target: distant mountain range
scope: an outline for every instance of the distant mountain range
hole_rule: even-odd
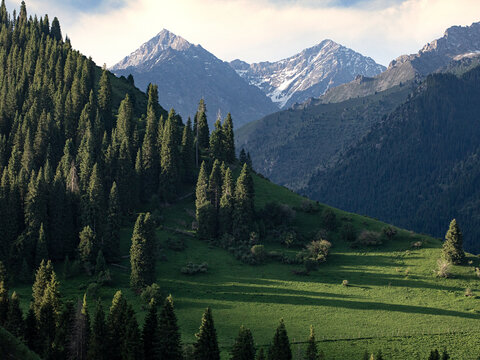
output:
[[[438,71],[445,67],[453,60],[459,60],[465,57],[473,57],[480,54],[480,22],[465,27],[459,26],[453,26],[447,29],[442,37],[427,44],[416,54],[401,56],[391,62],[386,71],[372,78],[366,77],[358,77],[355,81],[333,88],[329,89],[321,99],[325,103],[343,101],[352,98],[370,95],[416,79],[420,79],[431,73]]]
[[[296,103],[301,103],[312,97],[320,97],[326,90],[351,81],[358,76],[374,76],[384,71],[385,67],[376,63],[373,59],[362,55],[331,40],[325,40],[320,43],[289,58],[274,62],[264,62],[249,64],[240,60],[235,60],[229,63],[237,72],[243,78],[250,84],[258,87],[281,109],[285,109]]]
[[[117,75],[133,75],[137,86],[144,91],[150,82],[159,85],[159,102],[168,109],[173,108],[184,117],[195,115],[199,100],[204,97],[207,107],[210,125],[214,122],[219,111],[224,117],[228,112],[232,113],[236,127],[278,110],[276,106],[257,88],[246,83],[228,64],[219,59],[199,45],[193,45],[186,40],[164,29],[157,35],[131,54],[115,65],[110,70]]]
[[[248,64],[239,60],[228,63],[219,59],[199,45],[195,45],[165,29],[111,68],[116,75],[133,75],[137,86],[144,91],[150,82],[159,84],[159,102],[167,108],[173,108],[184,117],[194,115],[199,98],[204,98],[210,113],[209,122],[214,123],[218,110],[224,115],[230,111],[237,127],[312,97],[318,97],[330,88],[350,81],[358,76],[373,76],[386,69],[371,59],[330,40],[326,40],[289,58],[275,62],[264,62],[256,64]]]
[[[471,67],[471,61],[480,51],[480,22],[468,27],[452,27],[447,30],[443,37],[424,46],[418,54],[401,56],[392,62],[386,71],[374,77],[357,76],[353,81],[328,90],[324,95],[317,99],[310,99],[306,102],[284,111],[269,115],[242,128],[237,131],[237,147],[246,149],[251,153],[254,168],[275,182],[299,190],[306,186],[313,173],[327,169],[333,166],[346,150],[354,146],[378,123],[398,106],[405,101],[427,74],[446,70],[453,63],[452,72],[459,67]]]

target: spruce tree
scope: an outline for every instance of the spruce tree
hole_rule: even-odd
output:
[[[256,360],[266,360],[265,353],[264,354],[264,349],[262,348],[260,348],[257,354]]]
[[[292,354],[288,337],[286,329],[282,318],[279,325],[276,330],[273,340],[268,352],[268,360],[292,360]]]
[[[255,354],[256,352],[254,344],[253,337],[251,331],[243,326],[241,326],[239,333],[232,348],[231,353],[231,360],[255,360]]]
[[[234,140],[233,121],[230,113],[228,113],[226,119],[225,119],[222,127],[224,136],[224,151],[225,161],[232,164],[235,160],[235,144]]]
[[[125,99],[121,103],[119,107],[116,128],[116,136],[119,143],[121,143],[125,140],[130,140],[132,136],[133,132],[133,106],[130,98],[128,94],[126,94]]]
[[[317,345],[315,341],[315,338],[314,329],[312,325],[310,328],[310,334],[308,339],[308,343],[306,351],[304,358],[306,360],[318,360],[318,352]]]
[[[113,182],[110,192],[108,203],[107,217],[106,222],[106,226],[104,238],[104,244],[103,248],[107,259],[112,259],[118,257],[119,253],[120,239],[121,213],[119,197],[116,183]]]
[[[209,146],[209,131],[206,113],[206,108],[205,103],[203,99],[201,99],[198,108],[197,112],[195,116],[194,132],[196,133],[197,137],[197,143],[201,151],[207,150]]]
[[[31,306],[27,314],[25,322],[25,328],[24,339],[29,349],[38,353],[39,351],[39,334],[37,320],[34,310],[33,306]]]
[[[90,274],[93,268],[95,260],[95,256],[97,247],[96,241],[96,237],[90,226],[86,225],[82,230],[79,235],[79,239],[80,239],[78,247],[78,254],[80,259],[88,274]]]
[[[225,140],[223,131],[220,118],[215,121],[214,126],[215,127],[210,136],[209,143],[209,150],[212,158],[217,159],[221,161],[226,161],[224,145],[225,147]]]
[[[146,214],[140,214],[136,221],[132,237],[132,243],[130,251],[130,259],[131,267],[130,284],[133,289],[140,289],[153,283],[155,279],[155,234],[153,222],[149,213]]]
[[[209,200],[208,189],[208,183],[206,166],[205,162],[202,162],[196,186],[196,218],[198,227],[197,234],[199,238],[204,240],[213,238],[215,235],[215,209]]]
[[[197,339],[196,343],[194,345],[194,352],[193,356],[195,360],[220,360],[220,353],[218,345],[216,331],[214,325],[211,309],[208,307],[205,311],[202,318],[202,322],[198,333],[195,335]]]
[[[431,351],[429,356],[428,359],[429,360],[440,360],[440,355],[437,349]]]
[[[159,354],[161,359],[182,360],[183,358],[182,354],[181,339],[176,316],[174,310],[174,304],[171,295],[166,298],[161,312],[160,313],[158,321],[159,339]]]
[[[86,295],[83,296],[83,301],[78,303],[77,310],[75,317],[72,337],[70,343],[70,355],[74,358],[80,360],[86,360],[87,358],[88,349],[90,337],[90,321],[86,299]]]
[[[453,219],[450,224],[449,229],[446,234],[444,243],[442,249],[443,257],[454,264],[460,264],[464,262],[465,258],[465,254],[463,248],[463,236],[461,231],[455,219]]]
[[[71,339],[73,334],[72,335],[72,330],[74,326],[75,318],[75,304],[71,301],[67,301],[64,305],[61,313],[59,319],[54,342],[54,354],[53,358],[58,359],[62,359],[67,358],[67,354],[69,353]]]
[[[191,119],[189,117],[183,130],[181,148],[181,153],[180,155],[182,160],[184,181],[188,183],[193,183],[194,179],[195,166],[194,142]]]
[[[43,223],[42,222],[40,228],[38,238],[35,251],[35,265],[36,267],[40,266],[41,261],[49,259],[47,244],[46,235],[44,229]]]
[[[109,355],[105,346],[105,340],[108,339],[108,331],[105,319],[105,314],[102,306],[100,300],[97,303],[96,309],[93,320],[91,332],[87,357],[91,360],[109,360]]]
[[[121,291],[117,291],[114,295],[107,320],[108,339],[106,339],[105,350],[109,357],[109,359],[116,360],[123,360],[122,351],[126,338],[126,326],[128,319],[128,305]]]
[[[210,199],[210,201],[216,212],[220,206],[220,201],[222,194],[222,190],[223,180],[221,170],[221,166],[220,162],[217,158],[214,162],[209,178],[208,192]]]
[[[161,167],[161,186],[165,198],[170,199],[176,192],[176,184],[179,179],[179,171],[178,167],[179,163],[178,145],[176,139],[176,126],[174,116],[171,111],[164,126],[164,131],[162,139],[161,155],[160,159]]]
[[[106,130],[109,134],[113,128],[112,115],[112,90],[110,80],[108,75],[108,71],[104,65],[99,83],[98,98],[98,107]]]
[[[233,219],[234,199],[234,189],[232,173],[230,168],[226,168],[223,184],[222,191],[222,196],[220,200],[219,217],[219,230],[220,234],[228,233],[232,232]]]
[[[133,309],[129,308],[126,327],[125,337],[125,341],[123,345],[122,357],[126,360],[143,360],[143,350],[141,334]]]
[[[0,326],[5,326],[6,320],[7,322],[7,317],[9,306],[9,295],[8,290],[4,281],[0,281]]]
[[[444,349],[442,353],[441,360],[449,360],[450,358],[450,357],[446,349]]]
[[[155,193],[158,189],[158,184],[160,172],[159,151],[157,144],[157,133],[158,125],[155,110],[153,104],[147,107],[146,129],[143,141],[141,154],[142,154],[143,181],[145,199],[149,199],[151,195]]]
[[[155,300],[152,298],[150,302],[148,312],[145,318],[142,334],[143,342],[144,359],[155,359],[159,358],[159,346],[160,340],[158,324],[157,307]]]
[[[40,308],[42,304],[46,288],[48,284],[51,280],[53,272],[53,267],[50,260],[46,261],[42,259],[40,266],[36,272],[35,279],[32,289],[33,303],[33,308],[35,315],[37,319],[39,318]]]
[[[25,326],[22,311],[20,307],[19,298],[16,292],[14,291],[9,302],[9,306],[5,324],[4,328],[18,338],[22,338],[24,334],[24,330]]]
[[[248,168],[246,164],[244,164],[241,173],[237,180],[235,191],[235,196],[233,216],[233,223],[234,235],[237,240],[244,241],[248,240],[248,236],[250,233],[253,223],[254,209],[254,205],[253,182]]]

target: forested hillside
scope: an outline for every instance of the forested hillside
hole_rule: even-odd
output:
[[[478,239],[480,219],[478,215],[478,178],[479,173],[478,160],[480,132],[479,117],[480,106],[477,100],[480,95],[480,66],[457,77],[452,74],[437,74],[429,76],[410,100],[401,106],[381,123],[357,146],[353,148],[331,169],[321,172],[314,176],[304,191],[313,197],[329,204],[382,219],[414,230],[442,236],[442,224],[455,216],[465,230],[466,246],[473,251],[480,251]]]
[[[287,186],[292,189],[298,190],[304,187],[316,171],[330,166],[344,150],[356,144],[372,127],[404,101],[413,88],[414,84],[396,87],[380,93],[357,99],[352,99],[338,103],[324,104],[314,99],[297,107],[269,115],[257,121],[247,124],[236,131],[237,145],[238,150],[243,148],[251,154],[254,169],[266,176],[276,183]]]

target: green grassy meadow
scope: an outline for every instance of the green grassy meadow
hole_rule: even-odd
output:
[[[436,278],[433,272],[440,254],[440,240],[400,230],[394,239],[377,248],[352,249],[334,233],[329,239],[333,245],[328,260],[308,276],[294,275],[292,271],[300,266],[270,262],[256,266],[242,264],[226,251],[172,230],[190,228],[194,207],[193,195],[163,210],[164,228],[158,231],[158,239],[163,244],[168,237],[183,237],[188,247],[183,251],[161,250],[165,258],[157,263],[157,281],[165,295],[172,294],[184,343],[193,343],[204,309],[209,305],[212,309],[222,354],[225,359],[241,324],[251,329],[257,346],[268,346],[281,317],[285,322],[294,354],[299,356],[308,337],[310,324],[315,327],[319,348],[324,351],[327,359],[361,359],[364,351],[375,352],[380,348],[387,359],[426,359],[431,349],[447,347],[452,359],[476,359],[480,354],[480,297],[465,297],[465,289],[470,288],[480,295],[479,281],[473,268],[479,265],[479,258],[469,255],[469,264],[453,268],[454,277],[449,279]],[[113,282],[99,291],[107,309],[116,290],[121,289],[137,312],[138,320],[143,323],[145,311],[141,298],[129,289],[129,270],[111,266]],[[255,175],[256,204],[259,209],[272,200],[298,207],[304,198]],[[338,220],[351,222],[357,229],[379,230],[386,225],[373,219],[335,210]],[[90,280],[86,275],[62,282],[61,291],[64,298],[80,298]],[[321,212],[309,214],[297,210],[295,225],[307,233],[322,228]],[[180,268],[190,261],[195,263],[208,262],[208,273],[191,276],[181,274]],[[122,254],[128,255],[132,228],[124,228],[122,235]],[[30,285],[15,288],[20,294],[26,309],[31,292]],[[267,248],[293,252],[300,250],[282,248],[278,245],[268,244]],[[423,240],[423,248],[416,250],[412,249],[411,242]],[[125,258],[121,265],[129,266],[129,259]],[[91,313],[94,308],[94,299],[90,299]],[[342,280],[348,280],[349,286],[342,286]],[[57,272],[61,274],[61,264],[57,264]]]

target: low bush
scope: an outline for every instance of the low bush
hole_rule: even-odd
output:
[[[374,246],[383,245],[382,236],[379,232],[364,230],[358,237],[356,241],[354,241],[352,245],[355,247],[362,246]]]
[[[323,240],[317,240],[313,241],[309,244],[308,244],[306,248],[308,256],[307,258],[316,261],[317,263],[321,263],[326,261],[329,251],[331,247],[331,243],[329,241],[325,240],[321,239]]]
[[[308,213],[314,213],[319,211],[319,209],[313,201],[306,199],[304,199],[301,204],[300,206],[300,210],[303,212]]]
[[[343,280],[342,283],[342,285],[346,287],[349,286],[349,281],[347,280]]]
[[[266,256],[266,251],[264,245],[255,245],[251,247],[251,253],[257,262],[257,263],[261,263],[265,262]]]
[[[159,285],[155,283],[153,283],[149,286],[145,287],[145,288],[141,293],[141,298],[144,302],[145,304],[149,304],[152,298],[157,304],[161,304],[162,298],[161,290]]]
[[[382,233],[390,240],[395,237],[396,233],[397,235],[397,231],[394,227],[390,226],[386,226],[382,228]]]
[[[450,272],[452,264],[451,262],[445,259],[441,258],[437,260],[437,268],[434,272],[437,277],[446,278],[452,277],[451,276],[451,272]]]
[[[202,273],[206,273],[208,270],[208,264],[205,262],[200,264],[196,264],[190,262],[186,264],[186,266],[181,268],[181,273],[184,274],[189,275],[193,275]]]

